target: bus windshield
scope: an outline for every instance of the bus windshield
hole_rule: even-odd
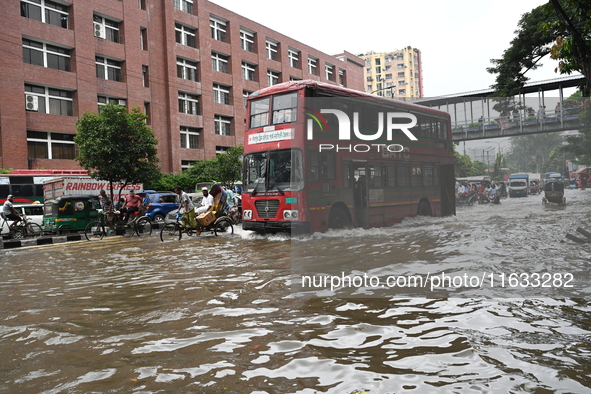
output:
[[[256,192],[279,191],[279,192],[300,190],[304,187],[303,178],[303,167],[302,152],[299,150],[293,150],[288,149],[284,150],[253,153],[245,156],[245,183],[244,187],[246,192]]]

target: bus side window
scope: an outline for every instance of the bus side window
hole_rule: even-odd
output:
[[[396,167],[394,166],[388,166],[386,169],[386,186],[391,187],[395,187],[396,185]]]
[[[327,153],[320,153],[321,171],[321,178],[324,180],[336,179],[336,158],[334,152]]]
[[[319,176],[318,159],[318,154],[317,152],[309,151],[308,154],[308,179],[310,182],[314,182],[318,180]]]
[[[416,167],[412,167],[411,174],[411,186],[422,186],[423,182],[422,181],[422,168],[417,166]]]
[[[409,186],[410,184],[410,180],[409,167],[405,166],[397,166],[397,186]]]
[[[355,181],[352,175],[351,166],[351,164],[345,163],[344,162],[342,169],[343,183],[343,187],[346,188],[352,188],[354,185]]]

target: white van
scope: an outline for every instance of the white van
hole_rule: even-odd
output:
[[[29,220],[33,223],[35,223],[42,227],[43,223],[44,204],[13,204],[13,207],[20,213],[26,215],[28,220]],[[8,227],[12,222],[10,219],[6,224],[2,218],[2,223],[1,234],[4,235],[9,232]]]

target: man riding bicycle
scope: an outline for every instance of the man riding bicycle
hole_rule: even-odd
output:
[[[196,228],[197,224],[195,218],[195,211],[194,206],[188,194],[184,192],[180,186],[176,186],[174,190],[180,197],[179,211],[184,209],[184,214],[181,220],[183,226],[186,227]],[[183,231],[184,232],[188,231],[185,228]]]
[[[2,212],[3,216],[5,216],[7,220],[11,220],[15,221],[9,226],[10,229],[14,228],[15,225],[22,220],[21,216],[15,208],[14,209],[13,202],[13,196],[8,194],[7,199],[3,205]]]

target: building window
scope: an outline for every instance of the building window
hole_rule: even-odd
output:
[[[244,108],[247,108],[247,101],[249,96],[252,92],[245,90],[243,90],[243,104]]]
[[[146,0],[139,0],[138,3],[139,8],[143,10],[146,10]]]
[[[241,29],[240,32],[240,37],[241,47],[242,49],[250,52],[254,52],[254,33],[243,29]]]
[[[297,68],[299,68],[299,59],[300,53],[297,51],[292,49],[288,49],[288,55],[289,63],[290,67]]]
[[[142,50],[147,51],[148,49],[147,30],[147,28],[142,28],[144,27],[140,28],[140,46]]]
[[[345,86],[346,79],[345,75],[346,76],[345,70],[339,69],[339,85],[341,86]]]
[[[278,42],[270,41],[269,38],[266,42],[266,48],[267,58],[273,60],[277,61],[278,59]]]
[[[225,86],[218,84],[213,84],[214,98],[214,102],[216,103],[228,105],[230,104],[230,87]]]
[[[405,65],[403,64],[397,64],[397,69],[404,69],[405,67]]]
[[[103,96],[99,96],[97,97],[98,105],[98,110],[99,114],[101,111],[101,107],[106,104],[110,103],[119,105],[126,106],[126,100],[124,99],[115,98],[111,97]]]
[[[150,102],[144,102],[144,113],[146,116],[147,117],[145,121],[147,125],[150,125],[151,123],[151,106]]]
[[[190,14],[193,14],[193,1],[191,0],[174,0],[174,7],[177,9]]]
[[[198,101],[198,97],[199,96],[183,92],[178,92],[179,113],[182,113],[192,115],[199,115]]]
[[[375,70],[376,74],[380,74],[381,72],[381,66],[377,66],[379,67],[375,67]]]
[[[27,133],[28,159],[61,159],[74,160],[78,152],[77,147],[74,142],[74,134],[53,133],[49,132],[35,131],[28,130]]]
[[[196,29],[188,27],[179,23],[175,23],[175,32],[176,42],[180,44],[195,48],[197,47],[196,40]]]
[[[24,63],[65,71],[71,71],[70,62],[70,50],[52,45],[31,40],[25,39],[22,40],[23,50],[23,59]]]
[[[398,94],[401,95],[406,95],[406,90],[404,89],[399,89]]]
[[[180,126],[180,142],[181,148],[194,149],[199,149],[199,138],[200,132],[198,128],[191,127],[185,126]]]
[[[27,98],[26,102],[32,101],[35,105],[28,109],[42,113],[69,116],[73,116],[73,92],[64,90],[40,86],[25,84],[25,90]]]
[[[143,86],[145,87],[149,87],[149,70],[147,65],[142,65],[142,74]]]
[[[404,59],[404,55],[402,54],[397,54],[396,60],[401,61],[405,60]]]
[[[326,79],[330,81],[334,81],[334,66],[326,63],[325,68]]]
[[[215,127],[215,134],[220,135],[230,136],[231,134],[231,118],[219,115],[215,115],[214,119]]]
[[[68,29],[69,13],[69,6],[59,4],[49,0],[21,0],[21,16],[64,28]]]
[[[406,82],[404,81],[398,81],[398,86],[405,86],[406,84]]]
[[[227,152],[228,150],[229,152],[230,147],[216,146],[216,156]]]
[[[98,15],[94,15],[94,33],[95,37],[102,38],[113,42],[120,43],[120,23],[106,18]]]
[[[122,62],[110,59],[104,57],[96,56],[95,60],[96,66],[96,77],[100,79],[104,79],[122,82]]]
[[[404,72],[400,72],[397,74],[397,78],[403,78],[405,77],[405,73]]]
[[[385,74],[385,79],[392,79],[392,75],[390,72],[389,74]]]
[[[272,86],[277,84],[279,83],[280,73],[275,71],[270,70],[269,69],[267,73],[268,81],[268,86]]]
[[[242,73],[243,79],[249,80],[251,81],[255,81],[255,76],[256,66],[250,64],[246,62],[242,62]]]
[[[227,56],[216,53],[212,53],[212,67],[214,71],[218,71],[224,73],[228,73],[228,61],[229,57]]]
[[[366,72],[367,74],[371,74],[372,73],[372,69],[370,68],[366,68]]]
[[[308,71],[310,74],[317,75],[317,67],[318,59],[311,57],[309,57],[308,60]]]
[[[292,76],[291,75],[289,80],[292,81],[300,81],[303,79],[296,77]]]
[[[197,63],[183,58],[177,57],[177,77],[183,79],[193,81],[197,81]]]
[[[185,171],[191,168],[192,165],[198,161],[195,160],[181,160],[181,171]]]
[[[211,17],[213,18],[210,18],[210,28],[211,38],[212,38],[219,41],[226,42],[226,23],[228,22],[215,18]]]

